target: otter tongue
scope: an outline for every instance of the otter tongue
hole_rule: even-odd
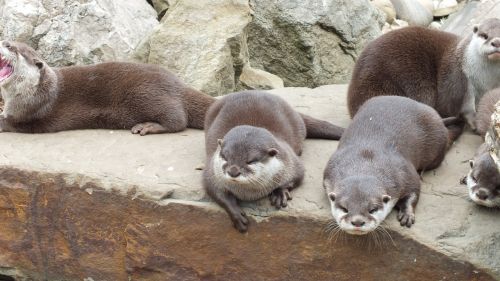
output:
[[[0,79],[2,79],[8,77],[12,72],[12,66],[9,65],[7,61],[0,58]]]

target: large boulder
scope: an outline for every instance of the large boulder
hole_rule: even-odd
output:
[[[350,237],[326,227],[332,219],[328,198],[322,186],[323,170],[338,141],[306,139],[301,159],[307,169],[303,184],[292,192],[293,198],[285,209],[277,210],[266,199],[242,204],[251,222],[248,234],[241,234],[232,227],[231,222],[224,210],[207,197],[202,186],[202,171],[198,170],[205,157],[203,131],[190,129],[179,133],[140,137],[123,130],[89,130],[71,131],[54,134],[27,134],[1,133],[0,141],[0,274],[15,276],[17,280],[142,280],[146,281],[165,280],[295,280],[413,280],[489,281],[500,278],[500,235],[499,212],[473,204],[467,198],[467,187],[459,185],[459,178],[470,170],[467,162],[483,139],[468,130],[452,145],[439,169],[423,173],[421,195],[416,211],[417,222],[410,228],[400,227],[394,210],[383,223],[384,232],[377,232],[365,237]],[[345,106],[347,85],[334,85],[315,88],[286,88],[271,91],[285,99],[300,112],[345,126],[351,122]]]
[[[390,0],[394,6],[398,18],[407,22],[411,25],[422,26],[428,26],[432,22],[433,18],[432,11],[429,11],[425,4],[423,5],[420,1],[410,0]]]
[[[244,29],[251,20],[251,11],[248,1],[244,0],[184,0],[169,8],[163,18],[160,25],[154,30],[152,35],[142,43],[136,54],[136,59],[144,62],[163,65],[175,73],[191,86],[212,95],[224,94],[235,89],[237,78],[247,60]]]
[[[315,86],[349,81],[351,73],[355,60],[367,42],[381,34],[381,27],[384,22],[384,15],[366,0],[355,0],[349,1],[331,0],[292,1],[286,0],[250,0],[254,13],[254,18],[248,27],[248,43],[251,65],[277,75],[283,79],[286,86]]]
[[[0,4],[0,35],[2,39],[23,41],[37,49],[50,65],[56,66],[76,64],[85,64],[113,60],[126,60],[148,32],[158,25],[155,11],[145,0],[130,0],[126,1],[114,0],[91,0],[87,1],[69,0],[2,0]]]

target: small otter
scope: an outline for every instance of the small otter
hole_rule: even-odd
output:
[[[209,195],[220,205],[224,208],[229,215],[235,228],[242,232],[247,230],[248,220],[238,204],[238,200],[256,200],[270,195],[271,204],[278,208],[287,207],[287,201],[292,199],[290,191],[300,184],[304,176],[304,168],[298,156],[301,155],[303,142],[306,137],[322,137],[339,139],[344,129],[324,121],[318,120],[308,116],[299,114],[281,98],[264,92],[254,91],[246,91],[228,95],[217,101],[209,108],[205,122],[205,137],[207,161],[203,177],[203,184]]]
[[[469,161],[471,169],[467,176],[462,179],[461,183],[467,184],[469,195],[472,201],[480,205],[491,207],[500,207],[500,172],[490,153],[490,149],[487,143],[483,143],[478,149],[473,159]],[[478,105],[477,117],[476,120],[477,130],[484,138],[491,125],[491,117],[495,109],[495,104],[500,101],[500,87],[485,94]]]
[[[420,178],[418,171],[434,169],[440,165],[448,147],[461,133],[464,121],[458,118],[447,118],[448,129],[435,109],[406,97],[392,96],[381,96],[370,99],[363,105],[355,116],[351,124],[345,131],[335,152],[330,159],[324,172],[324,186],[330,199],[332,215],[340,228],[348,233],[359,235],[375,230],[396,205],[399,210],[398,219],[401,225],[409,227],[415,222],[414,210],[419,199],[420,187]]]
[[[500,19],[491,18],[484,21],[479,26],[475,26],[471,35],[462,39],[454,34],[420,27],[409,27],[389,32],[368,44],[356,62],[348,92],[348,106],[351,117],[355,115],[362,104],[371,97],[381,95],[392,95],[405,96],[426,104],[436,109],[442,117],[457,116],[461,114],[465,117],[471,128],[475,129],[475,102],[487,91],[500,86]]]
[[[78,129],[131,129],[132,133],[142,135],[169,132],[177,132],[189,127],[203,129],[204,116],[209,106],[214,102],[214,98],[188,87],[171,73],[160,67],[151,65],[119,62],[102,63],[94,65],[51,68],[43,61],[31,47],[19,42],[1,41],[0,46],[0,87],[3,100],[5,104],[0,120],[0,131],[31,133],[42,133]]]

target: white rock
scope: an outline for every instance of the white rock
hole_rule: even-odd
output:
[[[446,16],[457,11],[459,7],[457,1],[455,0],[434,0],[433,2],[434,6],[434,10],[433,15],[437,17]]]
[[[130,0],[126,1],[114,0],[91,0],[87,1],[69,0],[5,0],[0,2],[0,19],[1,35],[3,39],[23,41],[35,47],[48,63],[53,66],[100,62],[110,60],[125,60],[148,33],[158,24],[154,10],[145,0]]]
[[[253,68],[247,65],[243,67],[242,73],[239,79],[243,86],[248,89],[260,89],[264,90],[282,88],[284,87],[284,83],[282,79],[275,75],[265,71],[258,69]]]
[[[409,25],[427,26],[433,21],[433,16],[431,12],[426,8],[418,1],[414,0],[391,0],[392,4],[393,4],[397,14],[397,18],[405,21],[409,23]]]

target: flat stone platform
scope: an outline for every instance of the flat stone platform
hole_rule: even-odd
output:
[[[328,200],[322,187],[323,169],[339,142],[324,140],[306,140],[302,158],[305,163],[306,173],[304,184],[292,192],[294,197],[285,210],[275,210],[266,199],[243,204],[252,221],[247,234],[241,234],[234,229],[226,213],[209,199],[201,187],[201,177],[204,160],[204,136],[201,130],[188,130],[175,134],[152,135],[141,137],[125,131],[86,130],[37,135],[0,133],[0,273],[21,280],[318,280],[500,280],[500,211],[477,206],[467,199],[466,187],[459,184],[460,177],[466,174],[469,166],[467,162],[481,142],[481,138],[469,132],[464,133],[452,147],[442,165],[437,169],[423,174],[422,193],[416,212],[416,224],[410,229],[399,226],[393,211],[384,224],[387,231],[361,238],[329,233],[326,228],[331,219]],[[298,111],[345,126],[350,123],[345,104],[346,85],[331,85],[317,88],[287,88],[270,91],[288,100]]]

